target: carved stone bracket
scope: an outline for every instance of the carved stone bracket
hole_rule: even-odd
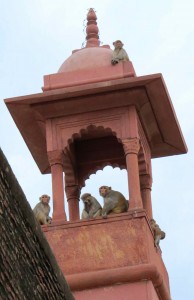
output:
[[[148,174],[143,174],[145,175],[140,175],[140,182],[141,190],[146,189],[147,189],[151,190],[152,186],[152,179],[150,175]]]
[[[139,138],[128,138],[126,139],[122,139],[123,148],[124,148],[125,155],[132,154],[136,154],[136,156],[139,152],[140,148],[140,143]]]
[[[51,167],[52,166],[56,164],[59,164],[64,165],[64,159],[62,150],[56,150],[52,151],[49,151],[48,154],[48,159]]]
[[[66,194],[67,198],[67,202],[68,201],[72,199],[76,199],[79,200],[80,196],[80,189],[78,185],[73,185],[71,186],[66,186],[65,189]]]

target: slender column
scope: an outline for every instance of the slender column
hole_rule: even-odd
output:
[[[138,154],[140,147],[139,139],[137,138],[129,138],[127,139],[123,139],[122,141],[126,158],[127,169],[128,177],[128,181],[130,200],[130,209],[133,208],[142,208],[142,202],[140,190],[139,170],[138,165]]]
[[[54,150],[56,151],[52,151],[48,152],[48,157],[51,168],[52,182],[53,203],[53,220],[62,220],[60,219],[66,220],[65,208],[64,203],[64,195],[63,174],[63,156],[62,151],[58,150]]]
[[[141,196],[142,194],[143,207],[146,211],[149,218],[150,219],[152,219],[152,208],[151,195],[152,179],[150,175],[149,174],[145,174],[140,176]]]
[[[79,185],[73,185],[69,186],[66,186],[65,189],[68,203],[69,211],[69,220],[71,221],[78,220],[80,219],[79,212],[79,206],[80,190],[78,186]]]

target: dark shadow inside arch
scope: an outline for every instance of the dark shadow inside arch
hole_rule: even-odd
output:
[[[126,168],[126,162],[123,147],[121,143],[118,140],[116,136],[110,135],[112,136],[105,136],[91,139],[87,139],[75,140],[74,145],[76,161],[78,173],[79,182],[82,187],[85,185],[85,180],[89,178],[90,175],[95,173],[103,168],[108,165],[114,167],[118,167],[122,169]]]

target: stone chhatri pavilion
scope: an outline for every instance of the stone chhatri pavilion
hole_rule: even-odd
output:
[[[42,93],[8,99],[4,100],[30,151],[42,174],[51,173],[52,179],[53,203],[53,224],[41,227],[73,292],[76,299],[142,300],[146,299],[153,300],[159,299],[170,300],[170,295],[168,275],[161,256],[161,251],[154,246],[153,233],[149,222],[152,217],[151,192],[152,182],[151,159],[155,158],[186,153],[187,149],[162,74],[155,74],[137,77],[131,61],[121,62],[116,65],[111,65],[112,51],[108,45],[100,46],[96,15],[94,9],[89,9],[87,16],[86,39],[86,44],[85,48],[73,51],[71,56],[63,63],[57,73],[44,76],[44,84]],[[116,215],[110,215],[106,220],[99,217],[94,220],[80,220],[79,207],[80,192],[89,176],[98,170],[102,169],[107,165],[127,169],[130,205],[128,212]],[[67,221],[64,203],[64,193],[66,193],[70,220]]]

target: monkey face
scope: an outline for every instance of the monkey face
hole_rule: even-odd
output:
[[[47,204],[48,204],[50,200],[50,196],[49,196],[45,194],[44,194],[39,198],[42,203]]]
[[[87,193],[86,193],[82,195],[81,198],[85,206],[87,205],[88,206],[92,205],[91,204],[91,194]]]
[[[83,199],[81,200],[83,200],[84,208],[88,214],[92,205],[91,200],[89,197],[90,196],[87,197]]]
[[[91,199],[89,197],[83,200],[84,204],[86,204],[88,206],[92,205],[91,204]]]
[[[123,43],[119,40],[118,40],[114,42],[113,43],[113,44],[116,50],[117,49],[121,49],[123,47]]]
[[[102,197],[105,197],[107,194],[111,189],[111,187],[106,186],[102,186],[99,188],[99,192]]]

